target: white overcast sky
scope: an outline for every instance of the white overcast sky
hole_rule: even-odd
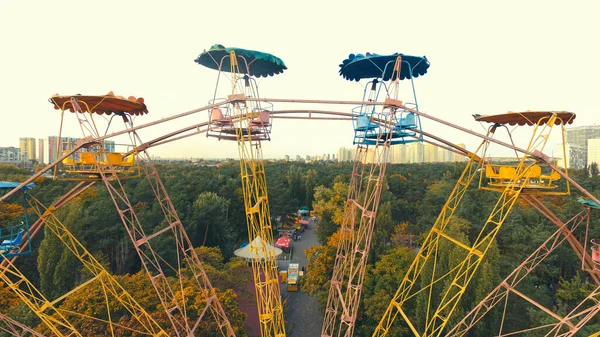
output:
[[[197,55],[215,43],[272,53],[284,60],[289,69],[283,74],[259,81],[262,97],[360,100],[363,86],[338,76],[338,64],[351,53],[375,52],[382,54],[397,52],[427,56],[431,63],[428,74],[415,80],[421,110],[477,131],[483,131],[482,126],[472,120],[471,114],[490,114],[524,110],[569,110],[577,113],[576,126],[598,123],[598,108],[600,68],[600,4],[596,1],[314,1],[5,1],[0,2],[0,97],[2,102],[0,146],[18,146],[19,137],[45,138],[58,133],[59,115],[46,100],[53,94],[104,94],[110,90],[119,95],[143,96],[151,113],[135,120],[140,124],[204,106],[213,94],[216,72],[193,62]],[[352,129],[350,122],[286,121],[276,120],[271,143],[264,146],[265,158],[336,153],[338,147],[352,147]],[[152,149],[153,154],[166,157],[238,157],[235,143],[208,139],[202,135]],[[148,140],[181,127],[207,120],[207,113],[141,132],[143,139]],[[475,140],[426,121],[423,127],[456,143],[465,142],[471,150],[475,147]],[[79,137],[78,129],[67,130],[67,136]],[[335,109],[330,107],[309,106],[313,109]],[[555,148],[553,143],[545,152],[550,154]]]

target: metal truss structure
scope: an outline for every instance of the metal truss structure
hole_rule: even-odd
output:
[[[132,118],[123,117],[125,129],[129,135],[132,146],[136,149],[130,155],[136,158],[141,171],[149,183],[156,199],[166,219],[167,226],[151,234],[146,234],[141,224],[120,180],[120,172],[117,166],[110,162],[102,168],[100,162],[95,162],[95,172],[98,172],[98,178],[104,183],[153,286],[177,336],[190,336],[194,335],[206,313],[210,312],[217,323],[223,336],[235,336],[233,329],[206,274],[167,192],[154,166],[146,149],[135,146],[142,141],[133,126]],[[184,267],[192,272],[195,283],[195,290],[205,298],[205,307],[199,311],[199,316],[194,318],[187,316],[186,302],[176,298],[176,292],[184,293],[184,285],[182,281],[182,274]],[[151,240],[159,237],[164,238],[169,235],[175,244],[177,255],[175,261],[169,261],[158,254],[151,245]],[[79,119],[80,125],[89,125],[83,130],[90,130],[91,136],[99,137],[99,133],[93,121],[92,109],[83,101],[81,105],[71,100],[73,106],[85,115],[89,114],[89,119]],[[172,271],[176,275],[178,289],[174,289],[165,274],[165,269]]]
[[[576,183],[542,152],[558,114],[550,112],[543,122],[536,123],[530,143],[525,149],[493,138],[497,125],[493,125],[485,136],[398,103],[396,107],[483,139],[476,152],[469,152],[448,141],[422,130],[417,131],[428,138],[427,142],[469,157],[469,161],[377,328],[373,336],[386,336],[397,317],[401,315],[415,336],[440,336],[511,209],[520,197],[550,219],[556,219],[540,200],[526,192],[533,165],[543,164],[552,169],[589,199],[598,202],[596,198]],[[167,221],[167,226],[151,234],[145,233],[123,188],[117,167],[96,165],[97,179],[104,183],[112,197],[124,224],[177,336],[193,336],[205,313],[210,312],[219,325],[223,336],[235,335],[186,234],[163,184],[147,153],[148,148],[206,132],[210,127],[210,121],[194,124],[142,144],[137,134],[139,130],[221,106],[229,106],[233,109],[237,128],[235,136],[240,152],[240,163],[250,240],[260,236],[267,242],[272,242],[272,236],[265,175],[260,140],[252,138],[252,132],[246,132],[261,102],[307,104],[386,105],[378,102],[283,99],[270,99],[235,91],[228,99],[156,122],[135,126],[128,119],[124,130],[104,135],[94,131],[51,164],[37,173],[0,199],[4,200],[40,175],[58,165],[80,147],[101,144],[105,139],[129,133],[134,148],[123,156],[135,155],[142,173],[150,183]],[[344,218],[345,225],[341,236],[350,238],[338,252],[340,259],[332,284],[338,294],[326,315],[333,313],[339,325],[347,323],[340,335],[351,336],[353,332],[372,228],[377,208],[381,180],[385,173],[385,165],[367,169],[363,166],[354,166],[353,181]],[[447,232],[447,226],[472,181],[484,164],[485,152],[492,143],[512,149],[521,154],[515,174],[502,189],[500,197],[475,241],[471,244],[459,241]],[[257,286],[257,299],[263,336],[285,336],[275,263],[266,258],[252,263]],[[54,333],[60,336],[80,336],[52,301],[43,298],[14,266],[13,261],[5,260],[3,278],[7,278],[13,289],[34,311],[44,313],[42,319]],[[169,268],[178,276],[184,267],[191,268],[197,281],[196,291],[205,295],[207,305],[198,317],[188,317],[185,304],[174,297],[175,290],[165,277],[164,268]],[[600,289],[596,289],[578,306],[564,317],[556,317],[558,324],[549,328],[549,336],[571,336],[598,311]],[[322,110],[296,109],[270,111],[270,118],[287,118],[347,120],[353,118],[351,113]],[[437,252],[441,241],[462,248],[465,254],[461,262],[444,270],[436,270]],[[557,246],[556,233],[514,272],[511,281],[518,281]],[[169,263],[155,252],[150,244],[152,240],[168,233],[175,239],[178,251],[177,261]],[[427,297],[427,314],[420,327],[413,321],[405,307],[419,296]],[[514,285],[505,281],[488,297],[489,303],[499,304],[508,292],[515,293]],[[565,239],[578,253],[586,270],[592,268],[584,248],[567,234]],[[563,234],[574,229],[573,219],[556,232]],[[468,322],[476,322],[487,304],[483,304]],[[383,159],[388,146],[380,146]],[[432,295],[437,289],[441,289],[439,299]],[[95,130],[94,124],[88,124],[90,130]],[[426,265],[432,272],[424,273]],[[43,221],[49,224],[47,213]],[[425,276],[425,286],[420,285]],[[325,331],[324,336],[334,335]],[[475,323],[464,323],[469,327]],[[30,289],[25,295],[23,289]],[[597,276],[591,276],[597,282]]]
[[[339,232],[339,240],[336,255],[336,262],[334,267],[321,336],[333,336],[337,331],[338,335],[352,336],[358,311],[369,250],[385,173],[389,144],[379,144],[370,149],[368,145],[358,145],[349,187],[348,197],[345,206],[342,223]],[[371,162],[368,157],[370,154],[374,156]]]
[[[0,313],[0,330],[13,336],[20,337],[46,337],[40,333],[17,321],[16,321],[5,315]]]
[[[401,125],[402,111],[395,103],[400,103],[397,99],[402,57],[398,56],[395,60],[388,91],[394,93],[394,99],[390,99],[386,89],[385,104],[380,114],[375,106],[369,104],[357,107],[358,115],[352,116],[355,127],[355,142],[357,146],[342,223],[338,232],[339,236],[333,271],[321,333],[321,337],[342,336],[349,337],[353,335],[359,308],[372,237],[387,167],[390,147],[423,140],[422,136],[404,140],[405,135],[415,135],[416,123],[410,125],[406,130],[396,130],[396,125]],[[376,80],[369,82],[371,89],[367,101],[376,102],[383,83]]]
[[[259,322],[262,336],[282,337],[286,336],[276,257],[272,250],[268,249],[274,240],[270,212],[266,179],[261,141],[269,138],[269,133],[253,127],[252,122],[263,110],[259,102],[249,102],[244,99],[248,96],[255,97],[259,94],[257,88],[238,79],[236,74],[240,73],[238,57],[233,50],[229,56],[231,67],[230,71],[233,75],[233,86],[230,104],[240,160],[240,174],[241,178],[249,240],[253,258],[251,262],[255,287]],[[257,239],[261,243],[255,246]],[[247,62],[244,66],[249,69]]]

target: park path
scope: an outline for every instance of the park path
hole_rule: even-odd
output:
[[[316,298],[310,296],[306,293],[302,291],[302,283],[300,283],[300,291],[296,292],[287,292],[287,288],[285,284],[281,284],[281,292],[283,300],[287,299],[288,305],[288,310],[286,313],[285,319],[291,329],[287,336],[292,337],[303,337],[320,336],[323,317],[323,313],[320,309]],[[291,260],[278,260],[280,270],[287,270],[289,263],[299,263],[301,269],[303,265],[306,269],[308,261],[304,251],[310,247],[320,245],[316,233],[316,224],[311,220],[309,220],[309,227],[301,236],[301,241],[293,241],[293,252]]]

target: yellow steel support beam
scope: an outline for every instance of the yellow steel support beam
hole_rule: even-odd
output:
[[[432,229],[426,238],[419,252],[410,267],[407,271],[400,285],[373,334],[373,336],[387,336],[395,320],[403,305],[411,296],[413,287],[419,278],[425,266],[430,259],[433,253],[437,251],[437,247],[439,238],[437,234],[445,229],[450,221],[474,177],[478,174],[478,169],[481,163],[481,157],[490,143],[485,139],[479,146],[476,152],[482,155],[472,155],[462,174],[441,211]],[[403,315],[408,325],[416,336],[419,335],[414,325],[407,317]],[[493,127],[488,134],[492,134],[495,130]]]
[[[130,315],[136,319],[141,326],[140,330],[147,335],[156,336],[167,336],[167,334],[160,326],[145,310],[116,280],[87,250],[72,234],[60,220],[55,215],[53,206],[47,208],[30,194],[29,198],[32,208],[40,217],[45,218],[45,226],[62,241],[66,248],[78,258],[84,266],[95,277],[81,284],[66,294],[53,301],[50,305],[55,305],[70,295],[85,288],[93,281],[97,281],[101,283],[105,296],[111,295]],[[111,310],[108,299],[106,298],[106,304],[109,317]],[[110,327],[112,332],[112,323]]]
[[[448,278],[453,277],[448,287],[443,290],[443,295],[439,303],[432,298],[432,285],[427,285],[430,289],[427,305],[427,314],[425,318],[425,326],[420,334],[408,317],[403,316],[414,334],[419,337],[439,336],[443,330],[474,275],[479,265],[495,238],[498,232],[527,182],[531,164],[525,163],[532,158],[524,155],[519,162],[515,175],[506,187],[471,248],[455,240],[448,241],[468,250],[467,256],[455,267],[456,271],[446,274]],[[459,203],[454,203],[451,208],[448,201],[421,249],[426,254],[418,254],[406,275],[400,287],[375,331],[373,336],[386,336],[395,319],[389,319],[396,316],[395,311],[403,313],[402,309],[403,305],[410,294],[411,289],[434,251],[432,283],[435,275],[438,241],[445,229],[447,209],[453,213]],[[549,118],[536,125],[528,147],[529,152],[536,150],[542,151],[548,139],[557,114],[552,114]],[[455,191],[461,186],[467,187],[474,175],[472,171],[473,159],[471,159],[450,197],[449,201],[455,198]],[[466,174],[470,169],[472,174]],[[491,127],[492,134],[495,127]],[[448,239],[449,235],[442,236]],[[483,148],[485,154],[486,144]],[[465,180],[465,176],[471,178]]]
[[[244,99],[245,90],[249,90],[248,95],[255,97],[251,87],[247,87],[238,82],[239,67],[235,52],[231,51],[230,56],[231,72],[233,76],[233,82],[232,97],[239,97],[231,103],[235,115],[242,116],[235,119],[235,126],[240,162],[240,168],[248,232],[248,238],[255,257],[252,261],[252,266],[256,292],[256,297],[261,333],[262,337],[286,337],[278,274],[278,268],[275,256],[270,245],[274,241],[270,213],[265,172],[260,137],[254,135],[249,123],[256,109],[250,107]],[[257,238],[260,242],[259,246],[253,246]]]
[[[63,337],[83,337],[77,330],[37,288],[9,261],[0,273],[0,279],[20,298],[22,302],[30,308],[40,319],[56,336]],[[5,258],[4,254],[0,254],[0,257]]]

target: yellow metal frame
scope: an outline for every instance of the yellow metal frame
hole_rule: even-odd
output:
[[[99,170],[103,170],[103,173],[108,176],[108,180],[115,180],[117,175],[120,180],[132,179],[141,177],[141,171],[137,157],[137,153],[131,153],[127,158],[137,158],[130,161],[122,161],[123,154],[114,152],[104,153],[103,150],[95,152],[81,152],[84,153],[89,153],[97,155],[105,154],[107,158],[101,161],[95,160],[83,160],[76,162],[67,157],[62,163],[66,173],[81,176],[60,177],[56,177],[55,180],[76,181],[99,181],[103,179],[100,176]],[[108,159],[109,155],[111,157],[121,157],[120,162],[113,159]]]
[[[414,335],[418,337],[440,336],[478,267],[524,187],[531,173],[532,164],[526,163],[534,159],[527,156],[522,157],[516,169],[516,173],[504,190],[475,241],[472,245],[464,244],[444,231],[458,204],[482,163],[481,157],[470,155],[470,160],[434,225],[417,256],[410,267],[372,336],[387,336],[397,316],[401,315]],[[443,275],[437,278],[435,272],[440,237],[466,250],[467,254],[463,260]],[[425,291],[428,291],[427,312],[423,329],[418,329],[411,321],[403,305],[410,299],[420,294],[426,295]],[[534,132],[527,149],[530,154],[535,150],[542,151],[546,144],[557,115],[553,114],[546,120],[541,121],[535,127]],[[433,272],[427,285],[416,291],[412,292],[413,285],[419,281],[419,277],[427,263],[433,263]],[[443,291],[443,295],[438,303],[432,298],[433,288],[436,283],[442,284],[451,278],[451,282]],[[484,140],[476,152],[483,150],[483,158],[489,145],[489,140]],[[488,136],[495,131],[496,126],[491,126]],[[433,261],[429,261],[433,257]]]
[[[102,180],[98,171],[103,169],[104,173],[110,175],[116,175],[122,180],[137,178],[141,177],[141,172],[136,152],[129,154],[128,158],[132,158],[132,161],[123,161],[121,153],[106,153],[103,140],[100,140],[95,146],[99,147],[97,151],[87,151],[81,153],[91,153],[92,158],[88,159],[83,159],[76,162],[69,157],[65,158],[60,165],[65,168],[65,172],[70,175],[75,175],[64,177],[58,176],[58,165],[55,167],[53,176],[54,180],[76,181],[97,181]],[[85,101],[77,102],[86,108],[83,113],[85,117],[84,122],[79,121],[80,125],[89,124],[91,129],[87,129],[94,137],[98,137],[99,133],[92,112],[96,106],[90,107]],[[56,153],[64,153],[62,147],[62,129],[66,104],[70,101],[65,101],[61,107],[61,120]],[[120,160],[116,158],[116,154],[121,155]],[[114,176],[109,179],[117,179]],[[75,114],[80,114],[76,110]],[[97,104],[101,104],[102,101]]]
[[[253,139],[250,122],[253,118],[258,116],[258,112],[252,113],[244,99],[232,101],[237,142],[240,161],[240,167],[249,239],[251,243],[258,237],[262,238],[262,247],[253,247],[255,256],[259,256],[257,250],[262,250],[260,256],[266,256],[261,260],[252,258],[252,264],[261,332],[261,336],[286,337],[278,273],[278,268],[275,255],[267,248],[274,241],[270,213],[264,164],[260,139]],[[232,95],[244,96],[244,89],[238,81],[239,67],[235,52],[231,51],[230,56],[231,72],[233,79]]]
[[[75,328],[56,308],[53,302],[48,301],[44,296],[7,258],[8,264],[4,269],[0,270],[0,280],[7,284],[8,286],[41,320],[56,336],[65,337],[75,336],[79,337],[83,337]],[[0,254],[3,259],[7,259],[4,255]]]
[[[542,162],[534,162],[527,173],[526,182],[521,193],[530,195],[541,196],[546,195],[561,196],[570,195],[570,183],[565,181],[566,186],[564,190],[559,190],[559,186],[553,184],[561,179],[561,176],[555,171],[548,167],[548,165]],[[508,164],[504,165],[496,164],[492,164],[490,159],[486,158],[481,171],[479,182],[479,189],[501,192],[507,187],[519,164]],[[563,145],[563,157],[566,157],[564,122],[560,126]],[[512,174],[503,174],[502,170],[506,172],[508,168]],[[564,172],[568,175],[568,168],[564,168]],[[520,162],[520,158],[515,158],[515,162]]]
[[[45,219],[45,226],[55,234],[72,253],[81,261],[84,266],[94,277],[51,302],[46,299],[12,264],[0,274],[0,278],[26,303],[51,330],[59,336],[82,336],[62,313],[84,317],[92,320],[101,321],[109,325],[112,337],[116,336],[113,327],[120,327],[145,335],[167,337],[167,334],[145,310],[85,248],[60,221],[54,214],[55,207],[47,208],[34,197],[29,195],[32,208],[39,217]],[[100,282],[104,294],[108,320],[104,320],[84,314],[60,309],[55,306],[69,296],[83,290],[94,281]],[[110,313],[109,296],[115,299],[131,316],[135,318],[141,326],[141,330],[135,330],[119,325],[112,321]],[[59,328],[68,328],[69,334],[61,334]],[[13,283],[6,273],[15,277],[19,280]]]

